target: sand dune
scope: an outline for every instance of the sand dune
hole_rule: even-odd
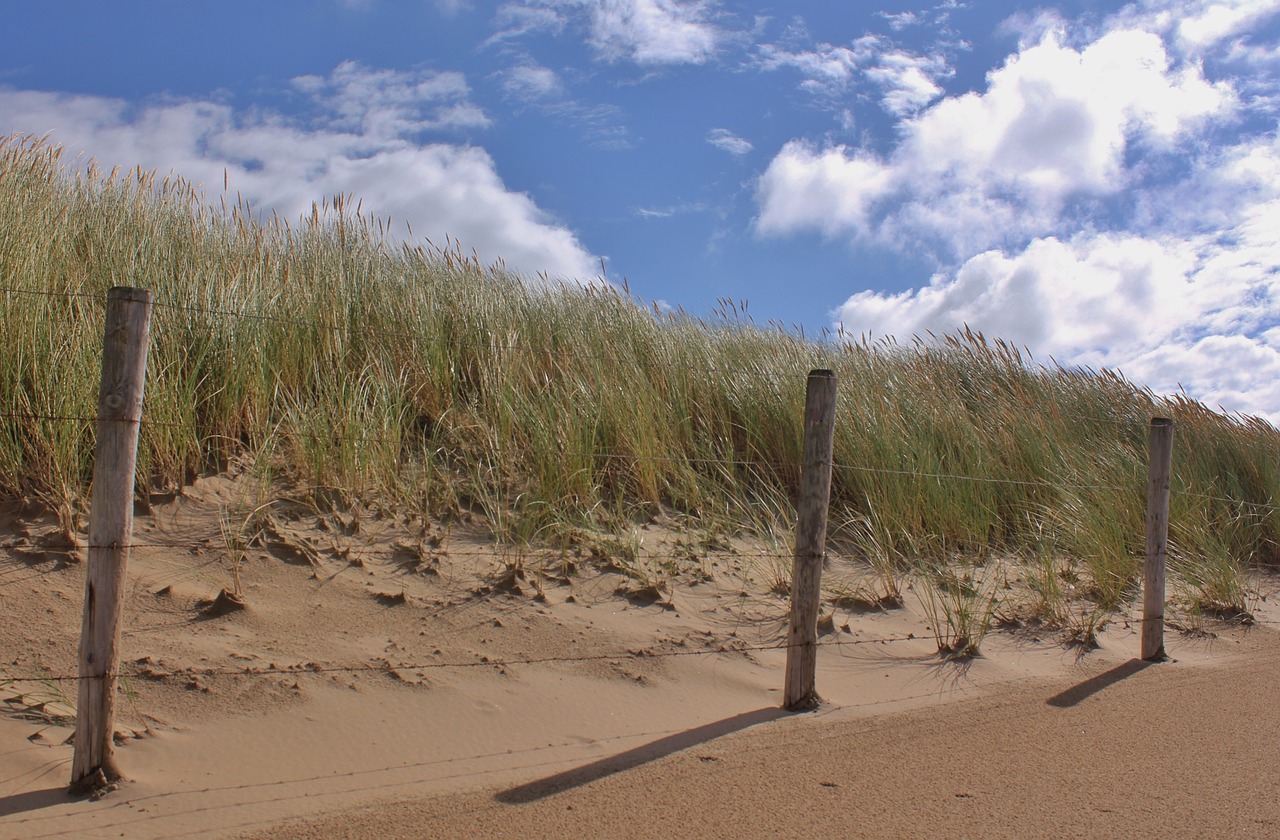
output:
[[[126,621],[120,760],[131,781],[97,801],[69,799],[71,683],[0,681],[0,837],[665,836],[1118,836],[1268,835],[1280,825],[1271,748],[1279,725],[1268,704],[1280,667],[1268,603],[1256,628],[1220,625],[1168,636],[1174,663],[1148,667],[1134,661],[1138,638],[1121,617],[1105,630],[1100,649],[1083,655],[1048,633],[997,633],[986,640],[983,657],[963,664],[938,661],[927,615],[910,602],[895,611],[842,611],[831,619],[819,659],[818,687],[827,702],[814,714],[778,712],[784,653],[778,650],[787,604],[731,552],[704,557],[708,574],[656,598],[634,597],[615,574],[582,568],[566,576],[511,574],[513,565],[460,526],[443,540],[396,550],[410,524],[375,512],[358,524],[332,516],[294,517],[253,548],[239,569],[248,610],[211,617],[206,604],[231,578],[216,526],[219,505],[234,488],[219,479],[208,479],[139,520]],[[9,675],[73,674],[84,570],[53,545],[51,522],[11,514],[0,524],[13,538],[0,552],[0,672]]]

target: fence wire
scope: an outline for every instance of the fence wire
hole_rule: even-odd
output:
[[[1035,487],[1064,490],[1103,490],[1127,492],[1136,488],[1116,485],[1005,478],[875,467],[842,463],[832,463],[833,470],[869,474],[1014,486]],[[740,458],[716,458],[701,456],[668,456],[574,450],[558,452],[559,456],[608,461],[615,460],[633,463],[680,463],[764,469],[780,472],[800,472],[803,468],[802,463]],[[32,412],[0,412],[0,417],[32,421],[96,424],[101,419],[95,416],[63,415],[48,415]],[[332,442],[332,437],[323,433],[278,429],[271,430],[259,429],[257,434],[284,439],[301,439],[319,443]],[[360,435],[360,442],[403,446],[406,438],[364,433]],[[143,416],[139,425],[186,430],[192,429],[188,424],[150,420]],[[1206,499],[1228,502],[1233,500],[1202,495]],[[1280,508],[1262,503],[1240,502],[1267,507]]]
[[[780,642],[766,645],[722,645],[704,650],[660,651],[635,650],[622,652],[576,656],[555,656],[512,658],[494,658],[486,656],[473,661],[447,662],[374,663],[359,665],[338,665],[330,666],[308,663],[293,666],[257,668],[250,666],[235,668],[198,667],[176,671],[148,670],[145,676],[149,679],[175,679],[193,676],[256,676],[340,673],[378,673],[390,675],[397,671],[415,671],[439,669],[503,668],[527,665],[656,659],[776,651],[808,646],[801,643]],[[913,641],[928,641],[928,637],[912,635],[864,639],[818,641],[813,647],[852,647]],[[0,682],[76,682],[92,679],[103,679],[105,675],[56,675],[7,674],[0,671]]]
[[[282,326],[345,334],[355,333],[381,340],[405,340],[417,345],[442,346],[442,339],[418,332],[395,330],[374,330],[354,324],[333,324],[244,311],[195,306],[158,300],[152,303],[154,309],[275,324]],[[554,335],[555,345],[537,346],[515,336],[488,333],[478,336],[492,349],[544,357],[581,359],[601,363],[613,364],[626,354],[584,353],[574,347],[579,340],[577,336]],[[824,364],[834,365],[844,353],[838,344],[824,361],[821,356],[804,360],[794,373],[765,371],[758,369],[723,369],[713,366],[703,368],[703,372],[730,376],[740,375],[756,381],[769,381],[798,388],[801,375],[811,367]],[[1079,414],[1054,410],[1053,417],[1088,423],[1110,424],[1126,428],[1145,426],[1145,421],[1140,419]],[[83,298],[101,302],[101,295],[72,292],[51,292],[0,287],[0,292],[54,298]],[[761,330],[762,335],[809,341],[803,337],[779,331]],[[1040,406],[1029,404],[1025,407],[1038,416],[1042,414]]]
[[[865,474],[1022,487],[1034,487],[1057,490],[1102,490],[1121,493],[1140,491],[1147,479],[1135,475],[1133,486],[1026,479],[1017,479],[876,467],[836,462],[832,464],[832,470]],[[784,462],[756,459],[645,455],[620,453],[566,450],[558,453],[562,457],[633,463],[679,463],[768,470],[776,472],[800,472],[804,466],[798,462]],[[23,420],[30,422],[60,422],[95,425],[100,421],[100,417],[89,415],[53,415],[30,412],[0,412],[0,418]],[[1267,511],[1280,511],[1280,505],[1270,502],[1258,502],[1200,493],[1176,487],[1170,491],[1174,494],[1232,505],[1240,505]],[[285,440],[303,439],[316,443],[332,442],[332,437],[321,433],[278,429],[270,431],[260,429],[259,434]],[[361,442],[403,446],[406,438],[363,433],[360,437]],[[192,428],[187,424],[151,420],[143,416],[139,425],[188,431]]]

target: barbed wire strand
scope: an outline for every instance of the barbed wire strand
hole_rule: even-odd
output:
[[[380,557],[408,557],[420,551],[434,559],[483,557],[500,560],[513,554],[565,554],[580,550],[591,552],[596,548],[608,549],[616,546],[609,544],[593,546],[587,538],[564,545],[494,545],[486,548],[461,550],[450,546],[445,540],[436,546],[423,539],[423,545],[385,548],[355,544],[307,545],[305,550],[280,537],[265,536],[249,541],[243,550],[268,553],[275,548],[286,547],[300,553],[309,549],[319,555],[329,554],[350,555],[355,558]],[[180,548],[223,551],[229,548],[218,534],[185,540],[133,540],[123,545],[92,545],[87,543],[74,547],[27,545],[0,542],[0,549],[22,549],[48,555],[71,556],[88,549]],[[750,551],[730,550],[700,543],[696,548],[703,556],[694,557],[688,553],[642,552],[636,556],[651,561],[705,559],[725,560],[794,559],[794,551]],[[1081,554],[1054,547],[1049,553],[1053,556],[1062,555],[1065,559],[1080,560],[1125,558],[1140,559],[1147,557],[1145,552],[1125,551],[1094,554]],[[842,551],[837,538],[825,554],[831,559],[862,560],[866,558]],[[1038,550],[1027,554],[1011,551],[1009,559],[1036,560],[1043,558],[1044,551]],[[617,539],[606,533],[601,535],[601,540]],[[996,550],[989,546],[982,546],[988,551]]]
[[[349,333],[361,330],[357,325],[328,324],[249,312],[155,301],[152,307],[189,313],[261,321],[335,332]],[[490,332],[486,337],[492,346],[502,346],[506,351],[520,349],[526,352],[548,355],[564,356],[611,362],[617,361],[618,355],[585,354],[560,346],[549,348],[534,347],[519,341],[513,342],[510,336],[499,336]],[[1123,427],[1146,426],[1141,418],[1107,417],[1066,412],[1056,410],[1051,413],[1056,417],[1098,423],[1108,423]],[[99,295],[73,292],[51,292],[0,287],[0,292],[56,298],[85,298],[97,301],[102,299]],[[416,342],[427,341],[438,344],[439,340],[414,332],[364,329],[366,333],[378,338],[406,338]],[[755,378],[772,379],[798,385],[798,375],[785,373],[767,374],[757,369],[749,371]],[[765,334],[796,338],[805,342],[804,337],[762,329]],[[1043,414],[1040,406],[1026,405],[1028,409],[1039,415]],[[733,373],[736,371],[721,371],[713,366],[705,369],[713,373]],[[563,341],[573,342],[574,336],[557,336]]]
[[[1134,488],[1117,485],[1094,484],[973,476],[960,474],[891,469],[850,464],[832,463],[832,469],[874,474],[1018,486],[1032,486],[1059,489],[1128,491]],[[763,468],[779,471],[801,471],[804,465],[798,463],[745,459],[644,455],[569,450],[557,453],[563,457],[575,457],[602,460],[621,460],[636,463],[688,463],[692,464]],[[97,423],[100,418],[87,416],[62,416],[28,413],[0,412],[0,417],[57,422]],[[330,437],[317,433],[305,433],[283,429],[270,432],[259,430],[261,434],[284,438],[300,438],[319,442],[330,441]],[[377,435],[361,435],[361,441],[403,445],[404,441]],[[189,428],[184,424],[153,421],[143,418],[140,424],[183,429]]]
[[[221,317],[236,318],[347,334],[361,331],[360,326],[324,323],[249,312],[155,301],[152,308]],[[576,340],[572,335],[559,338],[570,346],[539,347],[505,336],[489,333],[485,337],[492,348],[499,348],[506,352],[518,351],[523,353],[585,359],[597,362],[616,362],[621,354],[584,353],[571,348]],[[758,369],[737,371],[708,366],[706,372],[727,374],[748,373],[750,378],[781,382],[794,386],[799,384],[801,373],[765,372]],[[1072,419],[1085,422],[1113,424],[1122,427],[1133,427],[1143,422],[1132,418],[1089,415],[1054,410],[1052,415],[1060,419]],[[417,344],[424,342],[440,345],[440,339],[414,332],[389,330],[373,330],[365,328],[362,332],[375,338],[386,339],[396,338],[409,340]],[[56,293],[0,287],[0,292],[48,297],[83,297],[97,300],[98,296],[82,293]],[[1040,406],[1026,405],[1027,409],[1040,417],[1044,414]],[[801,367],[824,363],[821,359],[809,361]],[[838,349],[831,357],[836,360],[841,354]],[[991,419],[979,413],[986,421]]]
[[[309,549],[317,554],[349,554],[355,559],[379,556],[394,557],[409,557],[419,552],[417,547],[390,548],[364,547],[357,545],[309,545],[304,549],[282,539],[268,537],[260,541],[250,543],[243,549],[269,552],[274,548],[290,548],[300,554]],[[179,548],[228,550],[216,535],[195,540],[171,541],[133,540],[124,545],[83,545],[76,548],[28,546],[0,543],[0,549],[24,548],[52,555],[73,555],[79,550],[128,550],[136,548]],[[590,552],[592,546],[588,543],[564,546],[508,546],[496,545],[490,548],[459,550],[442,543],[439,547],[426,544],[422,547],[423,553],[443,558],[480,557],[499,560],[514,553],[558,554],[570,552],[579,547]],[[706,557],[691,558],[688,554],[666,553],[643,553],[639,555],[642,559],[656,561],[702,559],[792,559],[792,552],[754,552],[726,551],[708,547]]]
[[[235,668],[195,668],[177,671],[161,671],[153,669],[141,676],[151,679],[170,679],[194,676],[252,676],[293,675],[309,673],[386,673],[451,668],[500,668],[527,665],[652,659],[775,651],[811,645],[783,642],[765,645],[724,645],[704,650],[660,651],[631,650],[622,652],[576,656],[553,656],[500,659],[483,656],[475,661],[451,662],[374,663],[362,665],[329,666],[305,663],[296,666],[257,668],[246,666]],[[914,641],[929,641],[931,637],[910,635],[864,639],[817,641],[812,647],[846,647]],[[0,681],[21,682],[76,682],[87,679],[102,679],[104,675],[19,675],[0,673]]]
[[[14,288],[10,287],[0,287],[0,293],[33,296],[58,299],[67,299],[78,298],[91,300],[96,303],[105,304],[106,298],[102,294],[83,292],[73,292],[67,291],[55,292]]]

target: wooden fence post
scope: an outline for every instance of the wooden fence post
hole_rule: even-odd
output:
[[[102,787],[123,778],[114,757],[114,716],[123,591],[126,581],[128,551],[132,536],[136,457],[142,408],[152,296],[150,291],[116,287],[108,293],[97,426],[97,438],[91,501],[85,606],[79,654],[79,684],[71,791],[77,794]]]
[[[1149,475],[1146,529],[1146,554],[1144,572],[1144,604],[1141,643],[1141,659],[1148,661],[1160,661],[1166,658],[1164,647],[1164,618],[1167,542],[1172,459],[1173,423],[1172,419],[1156,417],[1151,420],[1149,439]]]
[[[798,507],[783,706],[789,710],[811,709],[821,703],[816,691],[817,625],[820,602],[820,582],[825,552],[833,457],[836,380],[831,370],[814,370],[808,375],[804,426],[803,461]]]

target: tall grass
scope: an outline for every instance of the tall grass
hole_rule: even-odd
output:
[[[1132,592],[1142,553],[1147,423],[1152,415],[1173,416],[1176,426],[1172,546],[1185,580],[1217,607],[1235,591],[1215,572],[1196,571],[1198,558],[1214,558],[1222,569],[1280,561],[1280,515],[1266,506],[1280,501],[1280,433],[1260,420],[1218,414],[1187,398],[1159,399],[1113,372],[1039,365],[1011,346],[970,333],[902,344],[828,335],[816,340],[754,323],[731,304],[706,319],[648,309],[617,288],[522,278],[459,252],[396,242],[383,225],[335,197],[298,222],[260,218],[244,204],[212,209],[193,185],[143,172],[103,174],[36,139],[16,137],[0,142],[0,493],[74,508],[84,498],[91,471],[93,423],[95,403],[105,294],[113,284],[146,287],[156,295],[139,467],[152,489],[173,488],[247,453],[303,491],[331,500],[370,494],[443,518],[467,509],[486,515],[506,539],[589,525],[625,533],[637,518],[669,513],[733,528],[789,504],[798,483],[805,376],[812,367],[831,368],[840,380],[832,520],[878,570],[968,555],[1073,559],[1094,600],[1112,609]]]

